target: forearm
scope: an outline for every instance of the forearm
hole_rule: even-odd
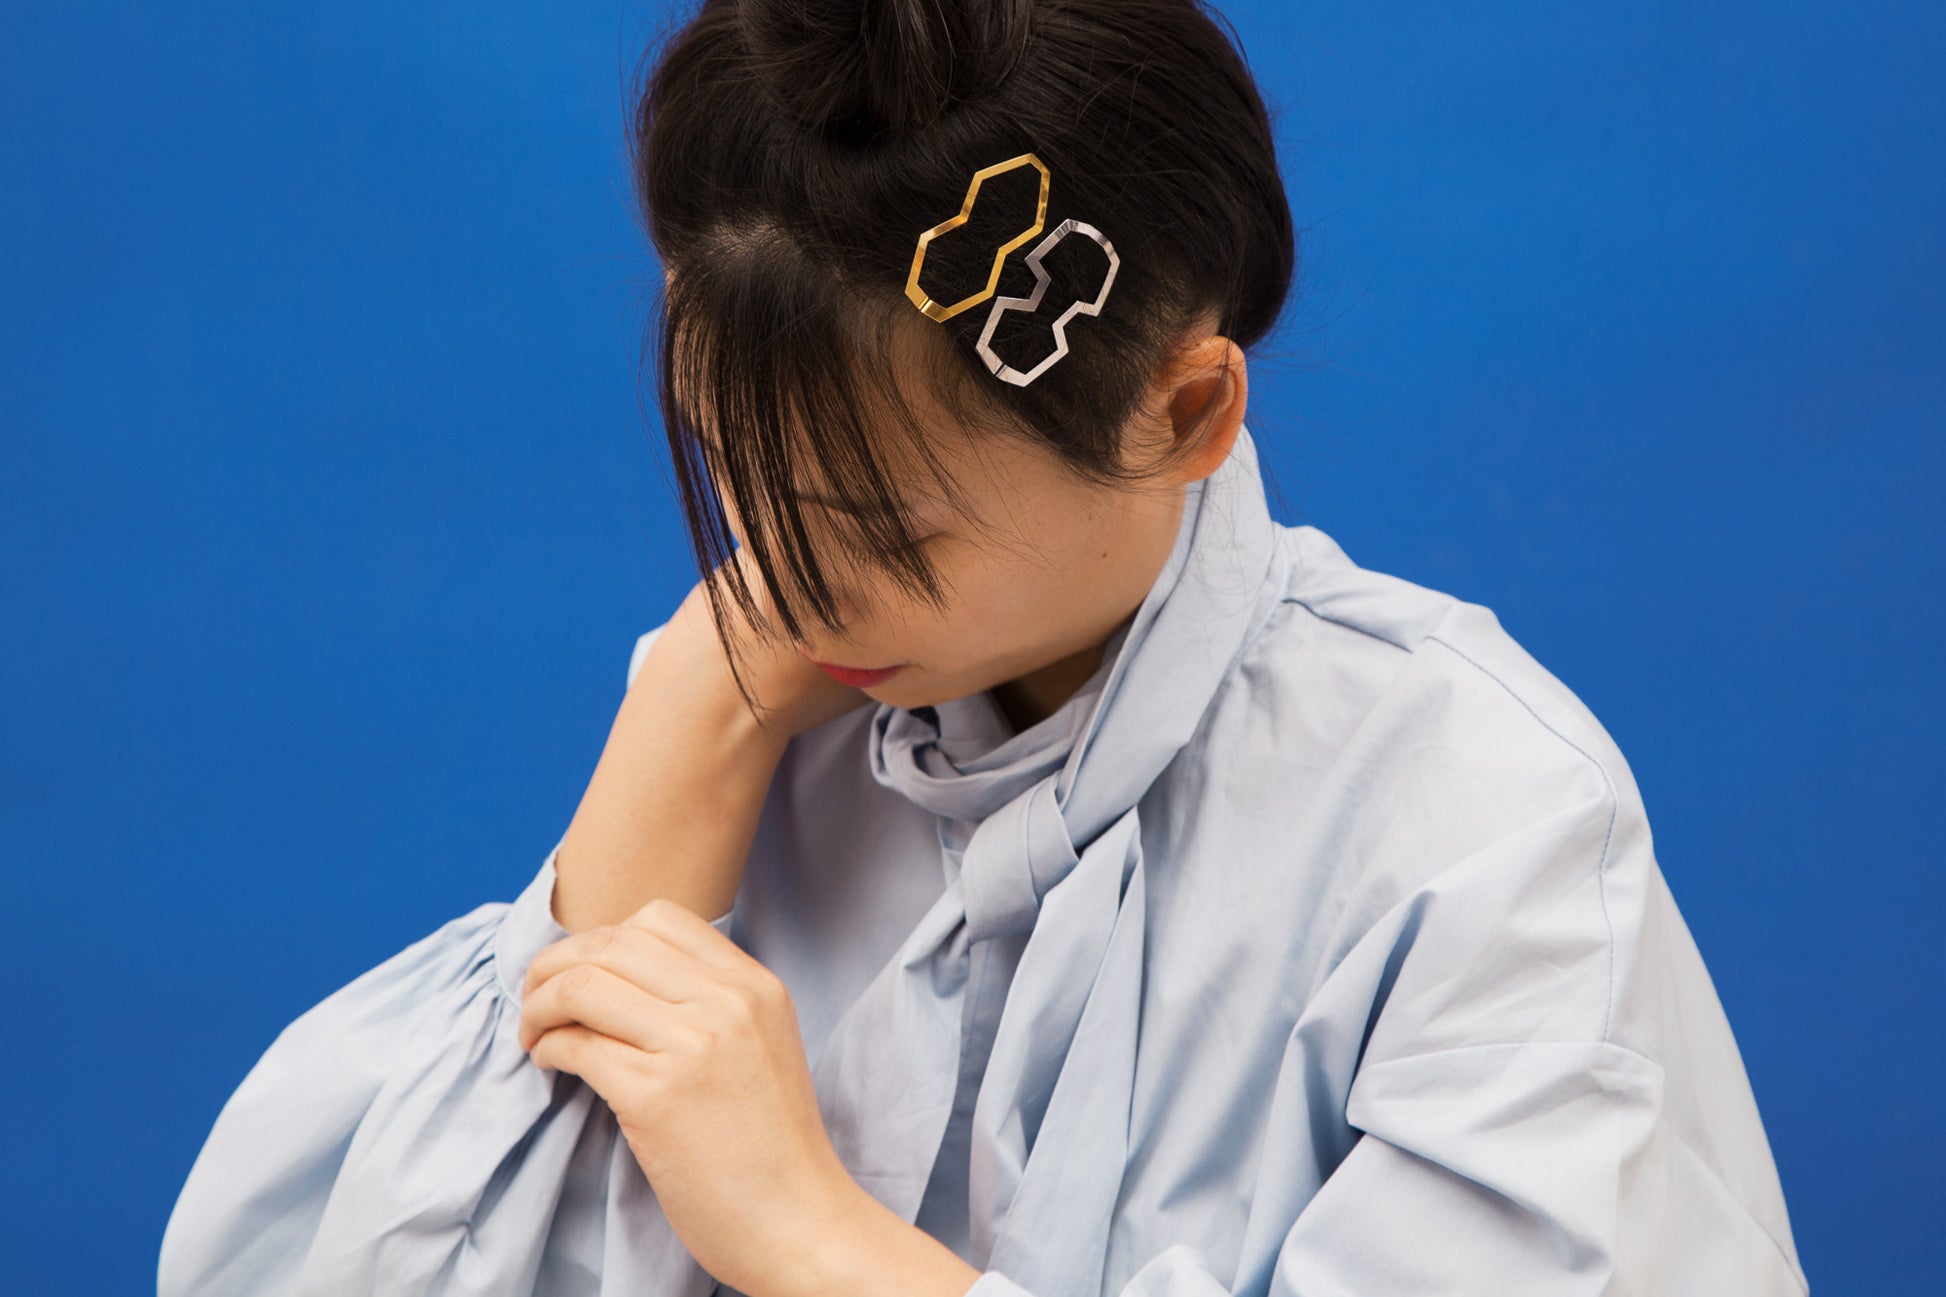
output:
[[[749,1290],[752,1297],[962,1297],[982,1275],[943,1244],[879,1203],[853,1180],[847,1179],[837,1189],[836,1200],[816,1222],[814,1231],[803,1243],[771,1262],[768,1274]]]
[[[784,741],[761,729],[739,695],[724,688],[705,662],[659,640],[645,657],[621,705],[602,754],[556,856],[555,919],[572,934],[624,920],[651,900],[667,896],[710,920],[730,909]]]

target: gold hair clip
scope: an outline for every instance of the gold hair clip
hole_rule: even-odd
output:
[[[1044,225],[1052,176],[1043,162],[1030,152],[980,170],[973,175],[959,214],[919,234],[905,295],[928,317],[943,322],[994,296],[1006,256],[1039,234]],[[931,299],[918,285],[929,242],[934,238],[968,221],[984,181],[1025,165],[1032,165],[1040,174],[1036,216],[1030,228],[1000,246],[994,257],[988,281],[984,289],[949,307],[942,307]]]

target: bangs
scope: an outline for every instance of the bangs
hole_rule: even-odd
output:
[[[691,256],[665,281],[658,314],[658,402],[699,571],[704,576],[721,569],[743,616],[761,637],[777,633],[760,612],[733,556],[735,541],[719,490],[743,525],[744,539],[786,636],[801,640],[809,623],[840,630],[840,604],[831,573],[879,572],[931,607],[940,606],[947,595],[919,542],[910,492],[931,490],[957,510],[963,495],[944,467],[907,385],[924,383],[928,402],[967,434],[1004,425],[995,408],[977,397],[947,339],[916,327],[911,303],[868,299],[809,261],[780,229],[767,236],[724,238],[714,254]],[[707,588],[719,629],[725,624],[718,581]],[[824,518],[807,525],[806,505]]]

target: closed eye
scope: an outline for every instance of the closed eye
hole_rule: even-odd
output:
[[[889,562],[909,561],[921,554],[928,544],[944,533],[936,533],[916,538],[909,542],[900,542],[885,546],[874,545],[859,533],[847,531],[840,539],[845,551],[872,566],[883,566]]]

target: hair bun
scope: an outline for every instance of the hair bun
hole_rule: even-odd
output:
[[[822,133],[868,137],[923,128],[955,104],[979,98],[1004,81],[1024,54],[1030,34],[1032,0],[739,0],[738,23],[768,98],[801,127]]]

